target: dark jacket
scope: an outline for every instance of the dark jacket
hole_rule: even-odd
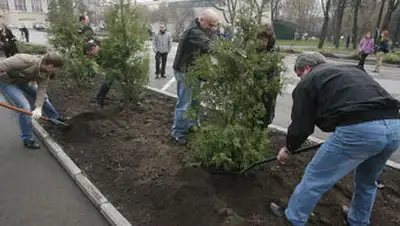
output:
[[[323,132],[333,132],[337,126],[342,126],[377,120],[388,119],[399,119],[400,102],[394,98],[369,75],[363,70],[355,66],[347,65],[334,65],[326,63],[313,68],[311,72],[300,81],[293,92],[292,122],[289,127],[286,143],[288,149],[292,151],[300,147],[300,146],[314,130],[314,125],[318,126]]]
[[[388,53],[389,51],[389,41],[387,40],[380,40],[377,44],[376,52],[377,50],[377,52],[381,52]]]
[[[88,25],[87,24],[83,24],[78,31],[78,34],[82,37],[85,42],[89,42],[89,41],[93,40],[97,42],[95,33],[92,28]]]
[[[198,19],[195,19],[189,26],[181,35],[174,62],[173,67],[174,70],[180,72],[186,72],[189,66],[194,63],[196,54],[200,52],[200,54],[209,52],[211,43],[210,37],[206,31],[200,27],[200,23]]]

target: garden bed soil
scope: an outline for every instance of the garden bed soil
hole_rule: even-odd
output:
[[[311,159],[314,153],[308,153],[293,157],[291,161],[285,165],[271,163],[256,171],[250,176],[242,177],[229,175],[212,175],[199,168],[185,167],[182,163],[183,154],[190,151],[187,147],[178,146],[171,142],[169,137],[176,100],[172,98],[146,90],[141,106],[127,106],[122,109],[116,104],[109,105],[101,112],[107,117],[96,117],[94,121],[76,120],[70,130],[62,132],[46,125],[52,135],[64,148],[67,153],[105,195],[133,225],[154,226],[204,226],[287,225],[287,223],[272,214],[268,207],[270,202],[275,201],[286,203],[296,185],[300,180],[306,165]],[[390,169],[381,176],[387,188],[378,191],[372,218],[372,225],[380,225],[391,226],[400,225],[400,172]],[[314,216],[310,218],[309,225],[344,225],[340,205],[349,203],[352,193],[352,176],[349,175],[323,196],[314,211]],[[60,81],[52,81],[49,88],[49,94],[53,103],[63,115],[75,115],[85,111],[100,110],[89,104],[89,100],[94,96],[98,87],[95,83],[91,89],[78,90],[73,83],[66,85]],[[285,135],[276,131],[270,131],[272,150],[277,150],[285,144]]]

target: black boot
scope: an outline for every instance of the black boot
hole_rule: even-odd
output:
[[[26,148],[33,149],[39,149],[40,147],[40,145],[33,139],[27,139],[23,141],[23,143]]]

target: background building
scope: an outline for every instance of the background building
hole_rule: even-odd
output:
[[[10,27],[19,27],[23,25],[31,29],[35,23],[45,24],[46,18],[46,14],[48,10],[48,0],[0,0],[0,9],[1,7],[0,16],[0,22],[5,24]]]

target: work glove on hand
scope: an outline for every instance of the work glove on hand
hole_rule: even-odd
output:
[[[40,117],[42,116],[42,107],[36,107],[32,112],[32,117],[37,120],[41,118]]]
[[[284,148],[281,148],[277,156],[277,159],[280,163],[285,164],[286,161],[289,160],[290,156],[290,153],[286,147],[282,147]]]

